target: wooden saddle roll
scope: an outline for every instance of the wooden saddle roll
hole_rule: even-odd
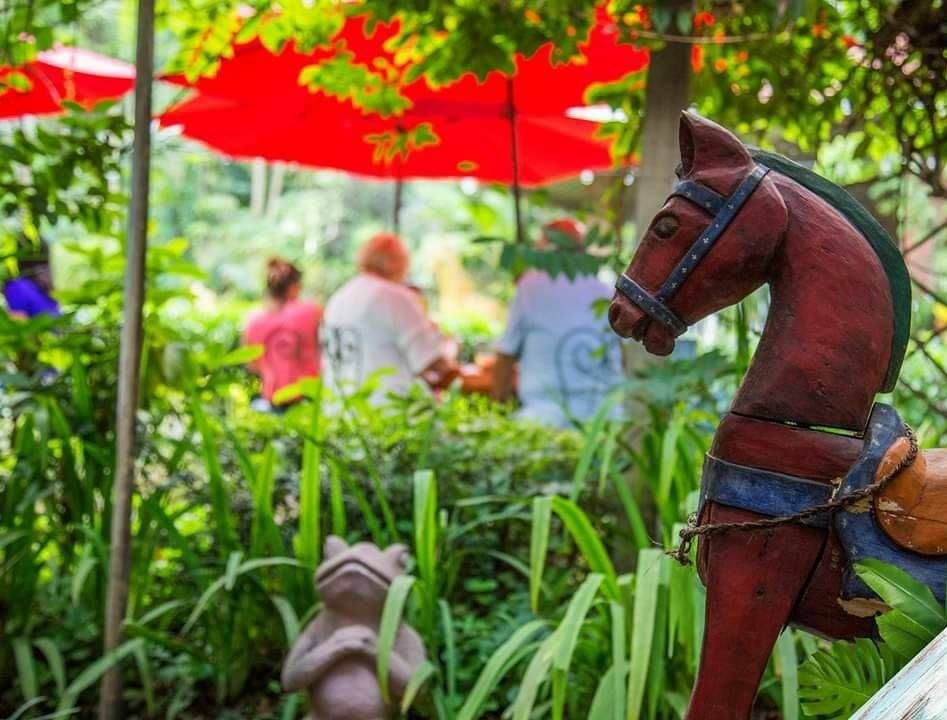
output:
[[[910,466],[893,479],[889,484],[875,499],[875,510],[877,521],[889,538],[903,549],[925,555],[947,555],[947,449],[922,451]],[[901,438],[890,447],[880,464],[876,476],[880,478],[898,463],[908,451],[909,444],[907,438]]]

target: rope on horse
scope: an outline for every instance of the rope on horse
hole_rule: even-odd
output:
[[[876,482],[839,497],[835,497],[826,503],[814,506],[790,515],[767,518],[755,521],[698,524],[697,513],[690,515],[687,526],[680,531],[681,541],[677,549],[666,552],[683,566],[690,563],[689,555],[692,543],[695,537],[711,536],[731,532],[741,532],[773,528],[825,514],[850,506],[866,499],[873,498],[887,487],[890,482],[915,461],[919,450],[917,439],[911,427],[905,424],[905,435],[909,443],[908,451],[898,464]]]

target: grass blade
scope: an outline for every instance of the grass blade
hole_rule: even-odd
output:
[[[318,381],[314,400],[309,403],[310,415],[309,426],[304,441],[299,494],[299,531],[295,539],[294,546],[296,556],[307,567],[314,570],[319,565],[322,541],[320,524],[321,508],[322,413],[322,383]]]
[[[456,692],[457,657],[456,640],[450,605],[443,598],[439,603],[441,614],[442,635],[444,639],[444,661],[446,668],[447,691],[449,696],[453,697]]]
[[[530,604],[534,614],[539,614],[539,602],[547,552],[548,548],[552,501],[551,497],[545,496],[534,499],[531,529],[529,579]]]
[[[29,640],[24,637],[18,637],[11,640],[21,691],[26,701],[31,701],[38,697],[38,689],[35,664]]]
[[[407,683],[401,704],[401,713],[406,715],[418,693],[427,681],[435,672],[435,666],[429,661],[425,661],[416,669]]]
[[[85,690],[97,682],[106,671],[122,661],[128,656],[143,646],[143,639],[137,638],[125,642],[112,651],[98,659],[82,671],[76,679],[68,686],[63,694],[57,707],[57,714],[65,713],[75,708],[79,695]]]
[[[624,720],[626,713],[626,677],[628,670],[627,648],[628,640],[626,622],[626,614],[624,606],[613,601],[610,606],[612,637],[611,691],[607,695],[610,699],[609,705],[612,711],[606,717],[610,720]]]
[[[347,521],[346,517],[344,497],[339,469],[336,463],[331,463],[329,468],[330,472],[330,502],[332,526],[332,534],[342,538],[346,537],[347,531]]]
[[[574,502],[555,496],[551,501],[552,509],[560,518],[572,536],[589,565],[591,570],[604,576],[604,584],[610,600],[619,600],[619,590],[616,571],[597,533],[585,513]]]
[[[386,703],[390,702],[389,681],[389,674],[390,658],[401,622],[406,601],[415,581],[414,577],[407,575],[400,575],[392,582],[387,595],[379,627],[378,636],[377,674],[382,696]]]
[[[534,620],[518,628],[489,658],[458,714],[455,720],[475,720],[478,716],[481,707],[508,669],[509,661],[545,624],[542,620]]]
[[[300,633],[301,625],[298,617],[293,607],[287,598],[282,596],[269,596],[280,615],[283,624],[287,642],[287,646],[290,647],[294,644]]]
[[[662,550],[655,548],[639,551],[638,568],[636,577],[627,697],[627,720],[640,720],[655,628],[654,624],[661,577],[661,562],[665,556]]]
[[[569,669],[581,629],[604,577],[600,574],[595,573],[588,576],[574,595],[567,608],[566,613],[558,629],[559,641],[553,658],[553,696],[552,717],[556,720],[561,720],[563,716],[566,683]]]
[[[48,667],[55,683],[58,695],[62,695],[65,690],[65,682],[66,678],[65,669],[65,662],[59,649],[52,639],[48,638],[39,638],[33,641],[34,646],[38,648],[45,658]]]
[[[510,713],[512,720],[528,720],[533,716],[535,703],[540,687],[545,681],[549,674],[559,640],[559,633],[557,629],[545,639],[539,646],[526,669]]]
[[[781,635],[777,642],[775,651],[781,676],[782,698],[782,720],[799,720],[799,693],[798,660],[795,644],[795,635],[792,630],[787,629]]]

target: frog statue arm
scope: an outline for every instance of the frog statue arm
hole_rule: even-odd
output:
[[[291,692],[307,689],[318,682],[321,676],[345,657],[362,654],[374,657],[377,653],[377,636],[366,628],[342,628],[326,639],[324,629],[317,620],[310,624],[296,642],[284,666],[281,679],[285,690]]]

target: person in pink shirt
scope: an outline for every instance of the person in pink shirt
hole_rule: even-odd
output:
[[[262,377],[262,398],[274,406],[273,397],[278,390],[307,377],[318,377],[320,373],[320,360],[318,340],[318,332],[323,310],[316,302],[299,299],[301,279],[301,273],[297,267],[282,258],[271,258],[267,264],[266,286],[269,297],[264,307],[250,316],[246,324],[244,335],[245,345],[263,345],[263,354],[250,365]]]

